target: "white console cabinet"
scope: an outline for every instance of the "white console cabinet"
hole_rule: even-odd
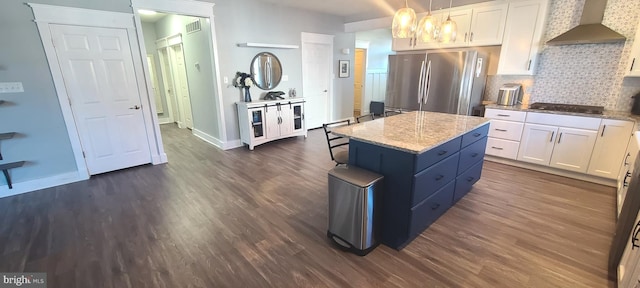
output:
[[[281,100],[247,102],[238,102],[237,106],[241,138],[242,142],[248,145],[250,150],[253,150],[255,146],[274,140],[295,136],[307,136],[307,132],[304,120],[304,98],[288,98]]]

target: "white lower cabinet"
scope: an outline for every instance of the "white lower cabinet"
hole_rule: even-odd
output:
[[[571,171],[585,173],[588,167],[591,153],[594,147],[596,140],[597,131],[593,131],[580,129],[566,128],[558,128],[557,137],[549,165],[553,167]]]
[[[599,132],[587,173],[593,175],[613,179],[617,178],[625,154],[619,151],[626,151],[633,128],[633,123],[629,121],[625,121],[609,119],[603,119],[599,129]]]
[[[271,101],[237,102],[238,117],[242,142],[248,145],[250,150],[253,150],[255,146],[274,140],[294,136],[307,136],[307,132],[304,120],[304,98],[293,98],[289,99]]]
[[[517,160],[528,162],[541,165],[549,165],[554,145],[556,133],[558,132],[558,127],[545,125],[533,124],[528,123],[524,125],[523,134],[520,144]]]

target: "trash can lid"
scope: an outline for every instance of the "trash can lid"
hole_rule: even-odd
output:
[[[336,166],[327,173],[332,176],[343,180],[357,186],[362,187],[367,187],[383,178],[383,176],[368,170],[361,168],[353,166]]]

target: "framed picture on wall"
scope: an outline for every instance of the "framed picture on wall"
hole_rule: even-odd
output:
[[[347,78],[349,77],[350,69],[350,61],[348,60],[339,60],[339,78]]]

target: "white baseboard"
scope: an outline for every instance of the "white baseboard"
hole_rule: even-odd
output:
[[[520,161],[503,158],[490,155],[485,155],[485,160],[489,161],[523,168],[542,172],[561,176],[580,180],[598,184],[613,187],[617,187],[617,182],[613,179],[608,179],[596,176],[575,172],[563,170],[551,167],[544,166],[528,163]]]
[[[152,158],[152,164],[154,165],[163,164],[168,162],[167,154],[165,153],[164,153],[160,155],[153,155]]]
[[[200,130],[194,128],[192,131],[193,135],[201,139],[206,142],[211,144],[216,147],[223,150],[227,150],[235,148],[242,147],[243,145],[240,139],[228,141],[222,141]]]
[[[0,198],[21,194],[34,191],[48,188],[71,183],[86,180],[90,178],[82,175],[77,171],[75,171],[44,178],[36,179],[23,182],[13,183],[13,188],[9,190],[8,185],[0,186]]]
[[[165,124],[169,124],[174,123],[170,118],[158,118],[158,121],[159,125]]]
[[[226,150],[232,149],[240,147],[243,147],[244,145],[241,140],[242,139],[238,139],[234,140],[225,142],[224,147],[223,149]]]

